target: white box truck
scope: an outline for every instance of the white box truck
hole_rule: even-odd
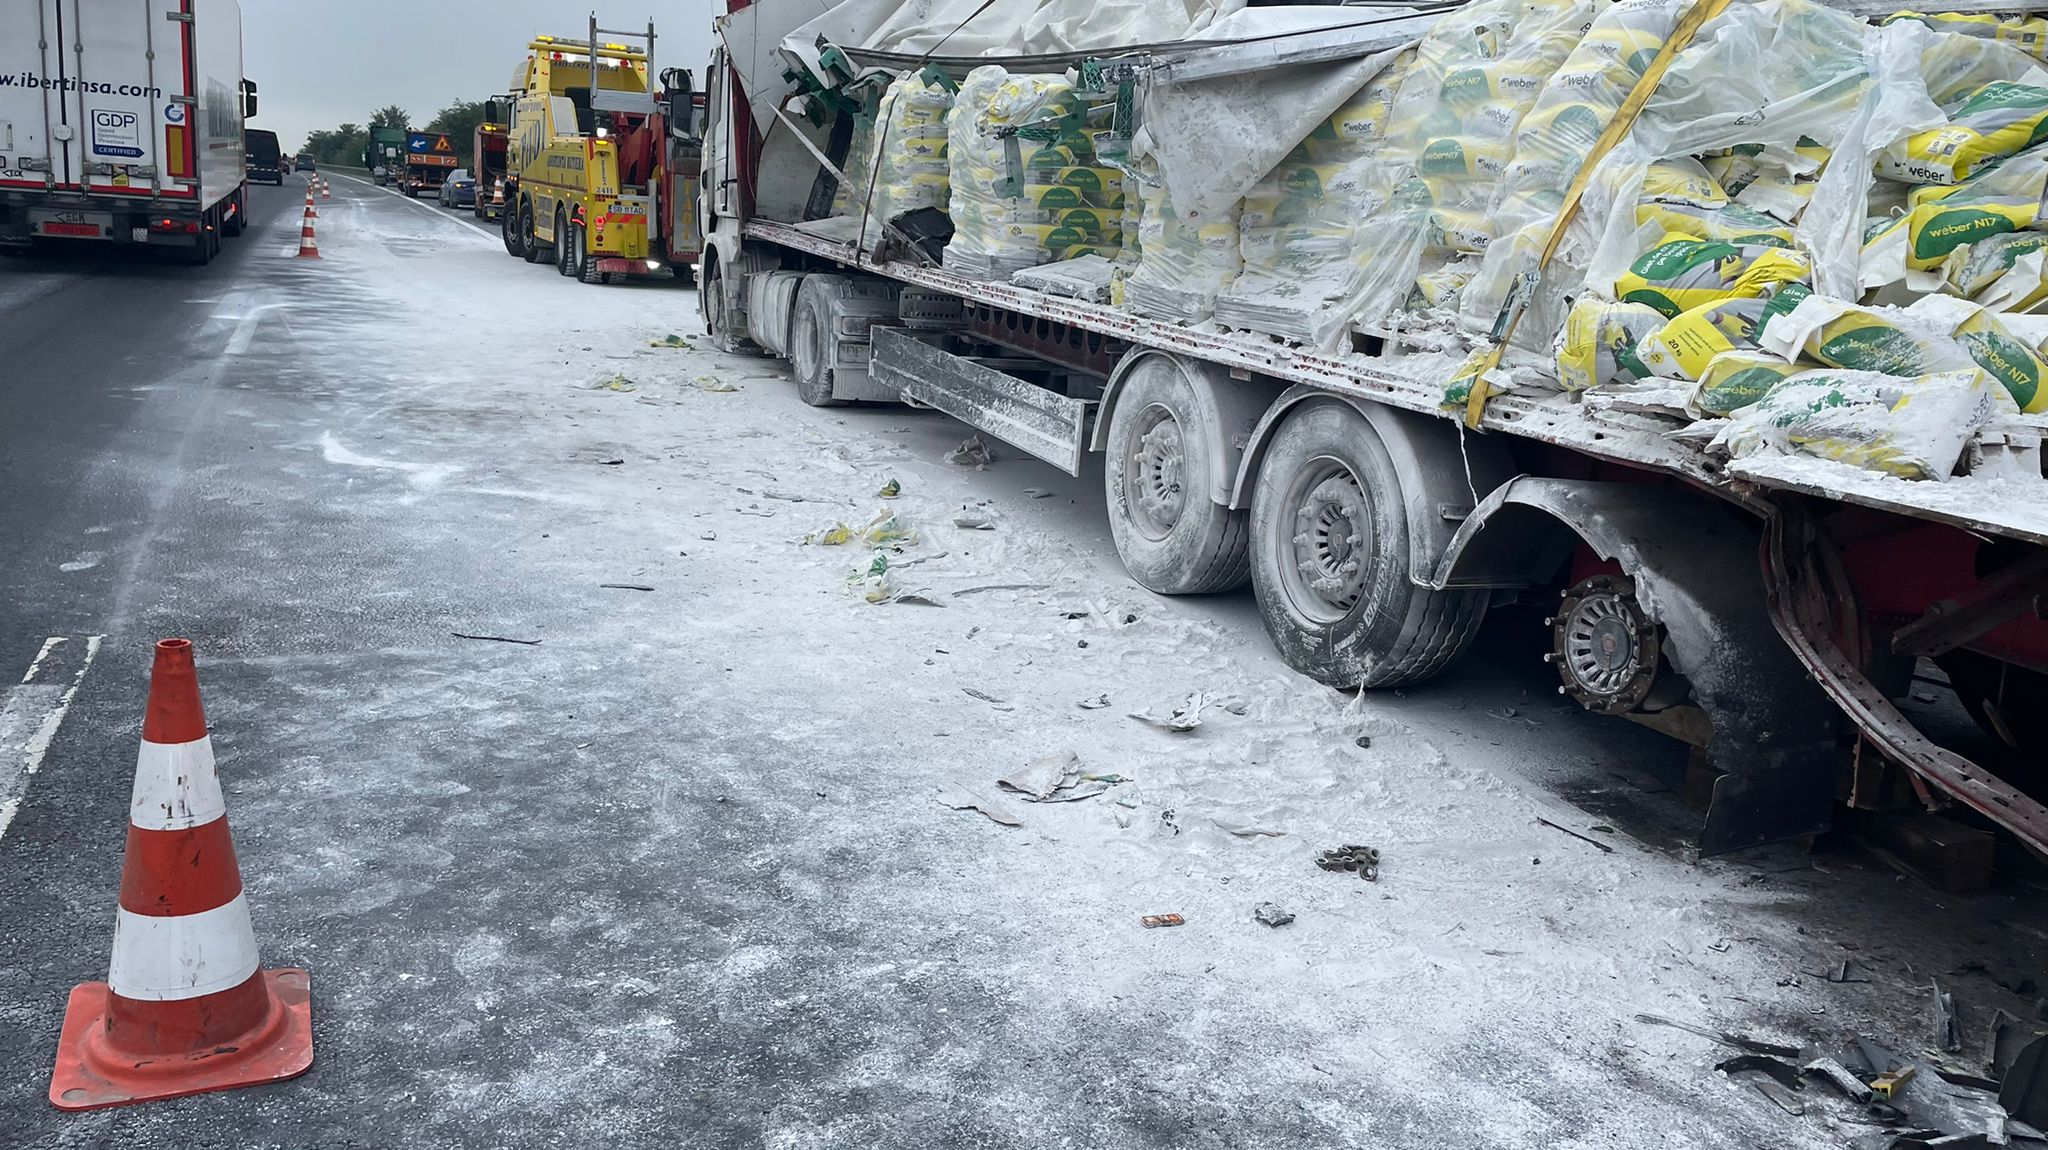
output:
[[[241,13],[236,0],[13,0],[0,6],[0,250],[20,249],[50,238],[178,248],[192,263],[205,264],[219,250],[222,236],[240,233],[245,217],[244,121],[256,112],[256,87],[243,78]]]

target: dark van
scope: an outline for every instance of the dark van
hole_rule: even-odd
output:
[[[245,129],[245,172],[248,180],[266,182],[281,186],[284,181],[281,150],[277,135],[271,131],[256,129]]]

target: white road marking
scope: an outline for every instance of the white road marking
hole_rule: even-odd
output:
[[[105,636],[88,636],[81,649],[69,637],[48,637],[19,684],[9,689],[0,704],[0,838],[5,833],[26,798],[31,781],[38,771]],[[5,764],[19,751],[18,767],[9,769]],[[61,678],[66,670],[70,671],[68,686]]]

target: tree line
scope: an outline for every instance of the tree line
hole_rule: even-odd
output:
[[[344,123],[333,129],[310,131],[301,152],[310,152],[321,165],[357,166],[362,163],[371,128],[385,127],[450,134],[465,167],[474,172],[473,142],[475,129],[485,118],[485,102],[459,100],[440,110],[425,126],[413,126],[409,113],[399,105],[388,105],[373,112],[367,125]]]

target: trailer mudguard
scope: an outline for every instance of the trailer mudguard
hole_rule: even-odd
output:
[[[1519,554],[1528,583],[1547,581],[1579,540],[1629,573],[1644,611],[1665,629],[1665,655],[1693,687],[1695,700],[1713,721],[1708,761],[1719,773],[1698,843],[1703,856],[1826,831],[1835,794],[1838,713],[1784,642],[1771,619],[1764,581],[1759,530],[1713,498],[1677,487],[1521,476],[1493,491],[1461,525],[1431,579],[1437,588],[1460,584],[1465,565],[1508,570]]]

